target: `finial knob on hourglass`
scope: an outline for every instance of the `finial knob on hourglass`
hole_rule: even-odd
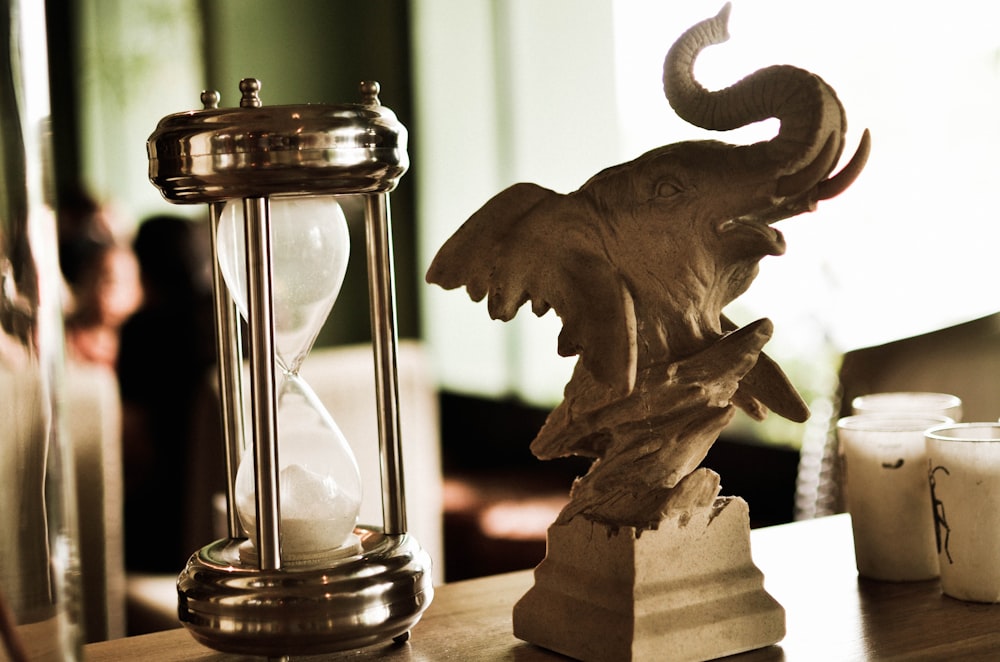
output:
[[[261,85],[259,79],[250,78],[246,78],[240,81],[239,88],[242,94],[240,105],[241,108],[257,108],[261,107],[262,103],[259,97],[259,92]]]
[[[200,98],[203,105],[204,109],[218,109],[221,98],[219,92],[215,90],[206,90],[201,93]]]
[[[380,91],[380,84],[376,81],[362,81],[359,86],[363,104],[368,105],[377,106],[381,105],[378,95]]]

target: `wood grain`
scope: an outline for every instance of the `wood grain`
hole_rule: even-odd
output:
[[[751,534],[752,555],[765,576],[765,587],[786,609],[787,635],[778,645],[726,659],[733,662],[783,660],[800,661],[1000,659],[1000,605],[967,604],[942,595],[937,581],[889,583],[859,579],[856,573],[849,515],[839,515],[754,530]],[[439,585],[433,603],[413,630],[410,642],[402,646],[388,645],[307,659],[367,661],[378,660],[425,662],[456,661],[552,662],[567,659],[518,640],[512,635],[511,612],[514,604],[530,587],[534,578],[529,570]],[[86,645],[85,652],[88,662],[117,662],[121,660],[225,662],[260,659],[217,653],[196,643],[183,628],[153,634]]]

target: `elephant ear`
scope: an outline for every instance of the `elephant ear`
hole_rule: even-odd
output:
[[[580,355],[581,362],[594,378],[620,396],[631,392],[636,380],[636,325],[633,301],[622,277],[607,260],[589,207],[580,196],[564,195],[530,183],[520,183],[500,192],[467,220],[441,247],[427,271],[426,281],[450,290],[464,285],[474,302],[486,298],[490,317],[509,322],[529,299],[534,313],[540,317],[553,308],[562,323],[557,352],[563,356]]]
[[[738,396],[744,404],[741,408],[753,417],[761,420],[766,413],[753,406],[757,401],[777,414],[791,421],[798,423],[806,422],[810,415],[809,408],[778,364],[765,353],[761,352],[755,365],[741,380]],[[723,315],[721,321],[723,332],[729,332],[739,328],[736,324]]]

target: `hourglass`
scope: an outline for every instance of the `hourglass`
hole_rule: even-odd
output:
[[[203,109],[163,117],[148,142],[150,178],[169,202],[209,204],[215,265],[215,302],[221,409],[227,471],[228,536],[195,551],[178,580],[179,618],[197,640],[222,652],[269,656],[309,655],[361,647],[386,640],[405,641],[433,597],[429,556],[406,530],[398,406],[395,315],[388,196],[407,167],[406,130],[378,100],[378,83],[361,83],[361,104],[265,106],[259,100],[260,81],[244,79],[239,108],[218,108],[218,93],[202,93]],[[336,300],[347,269],[349,243],[347,222],[337,200],[344,195],[363,196],[382,480],[383,526],[358,524],[362,494],[357,462],[337,423],[298,372]],[[249,339],[249,398],[245,398],[239,316],[246,320]]]
[[[352,452],[336,423],[306,382],[299,375],[299,369],[336,300],[346,272],[349,252],[347,221],[334,197],[274,198],[271,205],[272,298],[274,309],[274,342],[276,369],[281,372],[276,395],[281,516],[281,549],[285,565],[309,563],[317,559],[356,552],[361,543],[353,533],[361,503],[361,479]],[[217,242],[218,263],[226,285],[244,319],[248,319],[245,220],[241,201],[229,200],[225,205],[218,223]],[[245,551],[252,556],[256,543],[255,472],[252,454],[244,451],[235,480],[236,509],[244,532],[254,545]]]

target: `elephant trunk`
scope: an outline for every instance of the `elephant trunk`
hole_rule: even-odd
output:
[[[774,139],[752,146],[751,166],[774,172],[776,183],[772,196],[777,202],[813,191],[812,200],[833,196],[846,188],[863,167],[867,156],[869,138],[866,132],[856,156],[842,174],[830,180],[826,180],[842,154],[846,124],[844,111],[834,91],[819,77],[802,69],[785,65],[766,67],[723,90],[709,91],[694,79],[693,69],[696,56],[706,47],[728,40],[727,24],[731,7],[728,2],[717,15],[693,26],[678,39],[667,54],[663,70],[664,93],[675,112],[685,121],[705,129],[721,131],[731,130],[773,117],[780,121],[779,133]]]

